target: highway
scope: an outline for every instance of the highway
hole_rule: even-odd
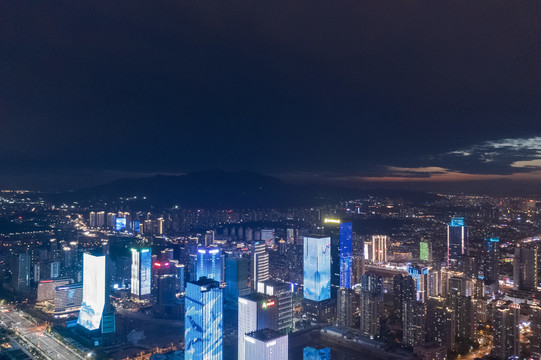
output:
[[[7,328],[15,330],[25,341],[20,344],[32,347],[51,360],[81,360],[85,358],[57,340],[47,333],[44,325],[38,326],[23,316],[23,312],[18,312],[6,306],[0,306],[0,323]]]

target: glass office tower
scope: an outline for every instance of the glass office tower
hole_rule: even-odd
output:
[[[353,257],[352,234],[352,223],[341,223],[340,226],[340,288],[352,289],[352,275]]]
[[[303,257],[304,261],[304,290],[303,294],[305,299],[316,301],[322,301],[330,298],[330,292],[331,282],[330,275],[331,270],[330,249],[330,237],[304,237]]]
[[[448,230],[447,234],[448,246],[447,262],[448,266],[452,265],[456,265],[456,263],[462,256],[467,254],[468,243],[467,238],[467,230],[464,219],[463,217],[453,217],[448,225]]]
[[[185,301],[186,306],[185,319],[185,359],[190,360],[223,360],[223,290],[218,282],[214,280],[203,277],[196,281],[187,283]]]
[[[99,330],[104,311],[106,298],[106,256],[96,256],[86,253],[83,256],[83,298],[78,319],[78,324],[90,331]]]
[[[140,298],[141,299],[150,297],[151,293],[151,269],[152,257],[150,249],[146,248],[138,250],[136,249],[131,249],[132,256],[131,275],[131,294]]]

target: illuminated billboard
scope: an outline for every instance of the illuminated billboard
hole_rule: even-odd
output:
[[[126,229],[126,218],[124,217],[118,217],[120,218],[116,218],[115,230],[118,231],[122,231]]]
[[[105,305],[106,287],[106,256],[95,256],[85,253],[83,256],[83,298],[78,320],[78,324],[91,331],[99,329]]]
[[[429,261],[429,246],[427,242],[422,241],[421,243],[420,241],[420,260]]]
[[[331,268],[330,245],[330,237],[304,237],[303,255],[304,263],[304,290],[303,294],[305,299],[317,301],[325,300],[330,298],[330,272]]]

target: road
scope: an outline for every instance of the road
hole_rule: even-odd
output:
[[[10,329],[16,330],[18,335],[22,337],[27,345],[33,347],[52,360],[82,360],[85,358],[80,355],[48,334],[47,334],[45,325],[38,326],[23,316],[23,312],[18,312],[5,306],[0,306],[0,323]]]

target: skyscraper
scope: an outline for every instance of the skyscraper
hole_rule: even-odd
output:
[[[245,349],[246,359],[271,360],[288,360],[288,335],[285,335],[270,329],[263,329],[246,334],[245,339]]]
[[[427,310],[426,333],[428,342],[444,346],[449,350],[453,350],[455,346],[456,330],[456,314],[454,310],[450,309],[446,306],[444,298],[430,298],[427,303]]]
[[[360,314],[360,329],[362,334],[366,336],[373,337],[378,336],[380,332],[380,323],[383,310],[383,278],[377,275],[367,273],[362,276],[361,283]]]
[[[416,285],[416,300],[418,301],[425,302],[427,296],[428,290],[428,280],[429,268],[425,267],[415,266],[408,266],[408,273],[415,279]]]
[[[246,357],[244,352],[245,348],[245,334],[258,330],[269,328],[277,331],[278,319],[278,315],[277,298],[257,293],[242,297],[239,297],[238,302],[239,309],[238,314],[238,360],[252,359]]]
[[[393,310],[397,315],[398,318],[403,322],[404,311],[405,307],[405,303],[408,301],[416,300],[417,293],[416,288],[416,283],[412,276],[405,276],[401,274],[396,274],[393,279],[393,289],[394,293],[393,300]]]
[[[447,243],[448,247],[447,258],[447,266],[456,266],[458,262],[462,256],[467,254],[468,247],[468,243],[467,228],[463,217],[453,217],[448,225],[447,232]]]
[[[196,281],[187,283],[186,294],[185,331],[185,358],[188,360],[223,360],[222,350],[223,346],[222,342],[223,338],[223,290],[218,282],[214,280],[203,277]]]
[[[518,356],[520,351],[520,345],[519,340],[520,336],[519,323],[519,309],[514,306],[510,307],[504,307],[495,309],[494,314],[494,336],[493,340],[494,344],[493,351],[494,356],[500,359],[507,359],[514,356]]]
[[[196,278],[197,279],[204,277],[218,281],[219,283],[223,282],[222,275],[223,271],[222,256],[221,249],[215,246],[211,246],[205,249],[200,247],[197,251]]]
[[[258,282],[262,282],[269,279],[269,255],[266,249],[266,244],[262,241],[256,241],[252,244],[251,267],[251,273],[252,289],[257,291],[257,286]]]
[[[145,299],[151,297],[151,280],[152,276],[151,273],[152,257],[150,249],[147,248],[138,250],[136,249],[131,249],[132,256],[131,273],[131,294],[141,299]]]
[[[341,223],[340,226],[340,288],[351,289],[353,284],[352,282],[353,278],[353,250],[352,223]]]
[[[96,224],[98,228],[104,228],[106,224],[105,212],[103,211],[101,211],[96,214]]]
[[[88,332],[94,332],[101,328],[101,334],[110,334],[115,332],[114,312],[109,302],[109,296],[107,259],[107,255],[95,256],[88,253],[83,254],[83,297],[78,320],[78,324]]]
[[[11,283],[14,293],[19,294],[23,294],[27,293],[30,289],[30,255],[26,252],[21,252],[11,256],[11,268],[12,274]]]
[[[529,320],[530,320],[532,335],[531,341],[532,347],[532,354],[537,358],[541,358],[541,306],[533,305],[531,307],[532,312]]]
[[[245,258],[226,257],[225,262],[225,278],[226,286],[224,290],[225,297],[228,303],[237,304],[238,298],[240,296],[248,295],[251,290],[251,288],[248,283],[249,275],[249,260]]]
[[[518,244],[515,250],[515,254],[513,262],[513,268],[514,288],[515,290],[536,291],[538,283],[538,249],[537,245],[523,244]]]
[[[89,227],[91,228],[95,228],[96,226],[96,213],[93,211],[92,210],[89,214]]]
[[[355,307],[358,305],[358,301],[355,300],[359,297],[353,289],[340,288],[338,291],[337,300],[337,321],[338,325],[349,327],[353,327],[354,318],[353,320]]]
[[[373,263],[385,263],[387,260],[387,250],[388,236],[384,235],[372,235],[372,252],[371,259]]]
[[[403,321],[403,343],[411,347],[424,345],[425,341],[425,337],[426,309],[425,304],[415,299],[408,299],[404,302]]]
[[[352,234],[352,223],[342,223],[340,219],[330,218],[324,218],[324,235],[330,238],[330,264],[331,298],[336,299],[339,287],[351,288],[352,284],[352,269],[353,257]]]
[[[111,212],[110,211],[107,215],[107,228],[112,229],[115,227],[116,221],[116,214]]]
[[[258,284],[258,291],[263,294],[276,297],[277,301],[277,311],[278,315],[277,330],[285,334],[289,333],[293,328],[293,310],[292,306],[293,302],[293,293],[291,289],[291,284],[274,280],[269,280]]]
[[[493,288],[493,291],[497,291],[499,288],[499,266],[500,256],[499,237],[491,237],[489,238],[485,238],[484,256],[483,267],[483,275],[485,284]]]
[[[305,299],[316,301],[322,301],[330,298],[330,273],[331,269],[330,262],[331,257],[330,250],[331,246],[329,237],[304,237],[303,257],[304,261],[304,290],[303,294]]]

